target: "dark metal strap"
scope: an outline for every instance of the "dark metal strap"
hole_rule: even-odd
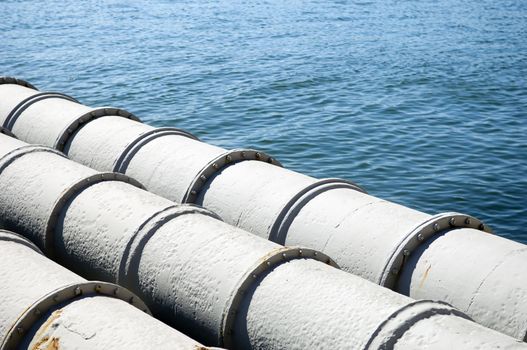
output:
[[[24,111],[28,108],[33,104],[39,101],[51,98],[63,99],[74,102],[78,103],[78,101],[72,97],[61,93],[53,92],[42,92],[28,97],[17,104],[10,112],[6,118],[3,125],[6,129],[12,130],[16,121]]]
[[[98,281],[92,281],[90,282],[84,282],[63,286],[45,295],[27,308],[10,328],[3,342],[0,346],[0,349],[17,349],[26,334],[41,318],[44,315],[59,304],[68,303],[82,297],[103,296],[115,298],[125,301],[146,313],[152,314],[144,302],[134,294],[125,288],[110,283]]]
[[[200,191],[201,191],[208,180],[215,174],[219,172],[223,169],[235,163],[247,160],[253,160],[266,162],[274,165],[281,166],[280,162],[262,152],[249,149],[237,149],[228,151],[217,157],[205,165],[195,177],[189,186],[183,198],[182,203],[195,203]]]
[[[62,157],[66,156],[60,152],[45,146],[31,145],[25,145],[27,146],[22,146],[9,152],[0,158],[0,174],[12,163],[19,158],[27,154],[37,152],[46,152],[55,154]]]
[[[142,250],[150,238],[156,233],[159,228],[169,221],[177,217],[182,215],[198,213],[212,217],[216,219],[221,220],[218,216],[210,211],[200,207],[189,204],[187,205],[171,205],[155,213],[141,224],[141,225],[134,233],[127,243],[122,256],[116,281],[120,285],[131,288],[136,285],[130,278],[137,277],[137,270]]]
[[[471,228],[483,231],[488,233],[492,233],[491,229],[481,221],[471,216],[459,213],[451,212],[441,213],[431,217],[418,225],[407,234],[392,251],[385,263],[382,273],[377,283],[385,287],[392,289],[396,287],[400,273],[412,252],[416,250],[420,245],[432,237],[438,234],[454,228]]]
[[[186,137],[200,141],[197,137],[186,131],[181,129],[169,127],[161,127],[146,132],[137,137],[137,138],[128,144],[115,162],[113,169],[114,172],[125,173],[128,166],[130,162],[137,152],[145,145],[151,141],[159,137],[169,135],[174,135]]]
[[[110,107],[99,107],[93,109],[89,112],[82,115],[77,118],[66,127],[61,133],[58,137],[53,147],[58,150],[63,151],[65,146],[73,134],[83,126],[93,120],[101,117],[108,116],[119,116],[140,122],[140,119],[131,113],[126,111],[122,109]]]
[[[224,308],[221,325],[219,345],[229,349],[234,347],[232,338],[234,325],[236,319],[236,315],[246,293],[261,277],[278,266],[289,261],[299,259],[313,259],[327,264],[337,268],[340,268],[331,258],[324,254],[315,250],[305,248],[291,247],[280,247],[269,253],[257,262],[257,264],[247,271],[243,277],[238,282],[236,288],[234,288]]]
[[[59,217],[63,210],[66,203],[76,195],[82,192],[82,191],[95,184],[107,181],[118,181],[130,183],[132,185],[142,189],[145,189],[139,182],[123,174],[109,172],[107,173],[98,173],[87,177],[80,180],[71,186],[61,194],[54,204],[47,222],[43,245],[41,248],[47,256],[54,257],[54,235]]]
[[[15,138],[17,138],[11,131],[5,128],[0,126],[0,133]]]
[[[28,239],[21,235],[20,234],[9,231],[8,230],[0,229],[0,241],[8,241],[23,245],[29,248],[42,255],[43,255],[42,251],[33,243]]]
[[[397,310],[384,320],[371,335],[368,341],[363,348],[365,350],[380,350],[378,349],[389,350],[393,349],[396,343],[413,325],[422,320],[437,315],[452,315],[471,320],[468,316],[453,307],[447,303],[439,301],[423,300],[419,300],[410,303]]]
[[[300,211],[307,203],[320,194],[329,190],[341,188],[347,188],[364,193],[366,193],[366,191],[356,184],[350,181],[336,178],[328,178],[317,181],[301,190],[293,197],[289,201],[280,212],[270,230],[269,233],[268,239],[279,244],[284,245],[286,240],[288,231],[293,221]]]
[[[3,84],[11,84],[23,86],[31,89],[38,90],[35,86],[28,82],[24,80],[12,77],[4,76],[0,76],[0,85]]]

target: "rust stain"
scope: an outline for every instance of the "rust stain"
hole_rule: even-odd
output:
[[[37,339],[42,338],[38,340],[31,350],[59,350],[59,338],[54,337],[50,338],[46,334],[48,330],[53,324],[62,314],[62,309],[57,309],[59,310],[54,311],[51,315],[43,324],[39,329],[34,338]]]
[[[430,268],[431,270],[431,265],[429,265],[424,274],[420,282],[419,287],[419,288],[423,288],[422,287],[429,274]]]
[[[59,350],[59,338],[53,337],[51,339],[47,337],[44,337],[36,344],[32,347],[32,350]]]

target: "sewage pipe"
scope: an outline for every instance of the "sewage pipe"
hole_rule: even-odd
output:
[[[55,110],[37,101],[20,113],[16,109],[11,114],[19,115],[13,129],[19,138],[31,143],[39,143],[41,139],[63,140],[65,147],[58,147],[56,142],[45,143],[64,151],[74,160],[101,171],[113,171],[125,174],[141,182],[147,190],[179,203],[196,203],[215,212],[226,222],[283,245],[302,245],[321,251],[332,257],[345,270],[416,299],[429,298],[447,301],[480,323],[520,339],[527,339],[527,268],[527,249],[525,245],[490,234],[490,229],[476,218],[460,213],[443,213],[431,215],[371,196],[351,182],[339,179],[315,179],[280,167],[277,161],[261,152],[250,150],[227,150],[201,142],[185,131],[172,128],[155,128],[123,117],[108,116],[92,119],[81,128],[67,131],[73,116],[58,121],[54,116]],[[15,104],[16,94],[11,94],[10,88],[31,90],[14,84],[5,84],[0,94],[9,106]],[[63,104],[71,105],[76,103],[58,98],[56,108]]]
[[[114,284],[99,281],[89,282],[46,258],[36,246],[23,237],[8,231],[0,230],[0,322],[0,350],[27,349],[37,350],[52,349],[141,349],[183,349],[194,350],[207,348],[150,316],[147,308],[139,298],[127,290]]]

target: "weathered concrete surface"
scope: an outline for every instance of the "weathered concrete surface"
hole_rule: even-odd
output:
[[[33,210],[49,213],[47,203],[59,203],[61,207],[51,236],[45,236],[52,245],[53,256],[65,266],[90,278],[119,282],[138,294],[159,318],[200,339],[234,348],[275,349],[298,349],[315,344],[319,348],[383,348],[384,344],[400,337],[424,320],[435,315],[445,315],[446,326],[471,335],[455,341],[456,349],[472,348],[482,338],[489,337],[498,346],[525,348],[525,344],[464,319],[464,314],[447,305],[430,301],[418,302],[330,266],[331,260],[323,254],[308,249],[286,248],[219,221],[207,210],[192,206],[181,206],[121,181],[103,181],[79,188],[77,192],[57,191],[55,186],[46,186],[47,181],[61,176],[62,172],[80,174],[85,167],[52,152],[25,153],[4,167],[0,174],[0,215],[9,216],[12,227],[20,225],[28,236],[40,243],[39,225],[27,225],[34,213],[25,209],[34,201],[31,196],[20,196],[30,178],[40,185],[42,203]],[[32,157],[25,170],[18,168],[18,179],[8,174],[11,167],[20,167],[25,157]],[[423,337],[419,333],[404,340],[410,347],[417,348]],[[43,168],[41,163],[50,163],[50,154],[60,160],[60,166]],[[12,155],[15,150],[0,159],[0,163]],[[51,245],[41,244],[48,254]],[[58,324],[57,335],[64,330]],[[40,169],[37,175],[30,169]],[[66,192],[68,200],[61,200]],[[437,346],[445,345],[446,339]]]
[[[219,166],[216,173],[199,180],[202,169],[224,154],[226,150],[200,142],[186,135],[157,133],[156,137],[144,137],[156,132],[154,128],[121,117],[109,116],[90,121],[81,128],[77,128],[65,145],[65,150],[74,160],[103,171],[118,170],[138,180],[150,191],[177,202],[188,201],[188,191],[197,180],[204,183],[191,200],[213,211],[229,223],[281,244],[307,246],[330,255],[345,270],[415,298],[434,298],[451,302],[479,322],[523,340],[527,334],[527,289],[520,281],[527,280],[526,255],[516,252],[523,250],[524,245],[512,243],[503,249],[500,238],[486,234],[487,227],[474,218],[455,213],[433,216],[365,194],[351,187],[330,185],[317,180],[261,161],[249,160],[229,163],[227,167]],[[426,272],[427,260],[408,264],[410,257],[422,255],[413,251],[425,247],[431,251],[450,251],[450,255],[442,256],[445,272],[451,264],[472,267],[460,270],[457,274],[445,274],[434,283],[422,283],[418,289],[409,287],[399,277],[411,275],[417,280]],[[515,263],[500,265],[501,280],[506,286],[497,294],[487,275],[496,266],[493,262],[503,260],[510,254],[514,255]],[[29,142],[38,142],[37,133],[41,125],[27,122],[20,130],[28,133],[20,137]],[[441,245],[433,237],[456,228],[465,228],[457,231],[471,239],[445,240]],[[0,91],[9,100],[16,100],[21,87],[12,84],[14,91],[11,97],[7,87]],[[481,256],[494,255],[488,261],[489,271],[479,268]],[[37,102],[31,108],[40,109],[43,115],[49,112],[44,104]],[[69,107],[74,102],[57,99],[55,102]],[[460,280],[478,288],[465,288],[459,285]],[[502,248],[489,252],[488,248],[494,246]],[[479,273],[471,273],[472,269],[479,269]],[[414,271],[415,266],[426,268]]]
[[[86,280],[60,266],[43,256],[36,247],[20,236],[7,231],[0,230],[0,255],[2,259],[0,266],[0,341],[0,350],[21,349],[46,350],[71,349],[193,349],[206,349],[200,344],[164,324],[123,300],[85,289]],[[53,298],[67,291],[68,285],[79,291],[78,295],[73,294],[69,297],[53,302]],[[117,296],[124,296],[126,290],[116,286],[112,286],[120,292]]]

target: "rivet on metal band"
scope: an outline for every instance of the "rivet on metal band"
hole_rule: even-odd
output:
[[[421,320],[437,315],[453,315],[470,320],[468,316],[444,302],[425,300],[419,300],[408,304],[393,313],[382,322],[372,334],[363,348],[365,350],[376,350],[380,349],[389,350],[393,349],[396,342],[416,323]]]
[[[199,141],[197,137],[186,131],[181,129],[169,127],[163,127],[150,130],[140,135],[126,146],[119,156],[115,162],[113,166],[113,172],[125,173],[128,166],[130,162],[136,153],[145,145],[156,138],[168,135],[171,135],[187,137]]]
[[[280,162],[264,153],[255,150],[247,149],[235,149],[224,153],[209,162],[195,177],[188,188],[182,200],[183,203],[195,203],[200,192],[206,183],[212,176],[228,166],[235,163],[247,160],[253,160],[266,162],[274,165],[281,166]]]
[[[319,180],[312,184],[307,186],[296,194],[284,207],[280,212],[274,222],[269,232],[268,239],[279,244],[284,245],[286,240],[288,231],[293,221],[303,207],[311,200],[318,195],[329,190],[341,188],[346,188],[364,193],[366,193],[366,191],[356,184],[350,181],[336,178],[329,178]]]
[[[116,281],[120,285],[131,287],[137,285],[130,281],[132,276],[137,277],[137,270],[142,250],[150,238],[157,232],[158,228],[173,219],[182,215],[199,213],[205,215],[221,220],[217,215],[206,209],[191,204],[185,205],[173,205],[165,208],[157,212],[143,222],[139,228],[135,231],[125,247],[120,263]]]
[[[246,271],[245,275],[239,280],[236,287],[231,294],[227,303],[226,303],[222,317],[219,344],[226,348],[233,348],[232,333],[238,310],[246,293],[258,280],[261,277],[276,267],[284,263],[292,260],[305,258],[317,260],[337,268],[340,268],[330,257],[320,252],[311,249],[303,248],[281,247],[274,250],[274,252],[268,254],[250,269]]]
[[[106,181],[116,181],[125,182],[142,189],[145,189],[139,182],[123,174],[109,172],[107,173],[98,173],[84,178],[72,185],[60,195],[54,204],[47,222],[46,225],[46,230],[43,242],[41,248],[46,255],[50,257],[54,257],[54,241],[53,237],[55,232],[57,222],[59,217],[67,202],[74,196],[91,186]]]
[[[92,109],[90,112],[88,112],[82,115],[77,118],[66,127],[63,130],[56,140],[53,147],[58,150],[63,151],[65,146],[73,134],[82,127],[82,126],[95,119],[106,116],[119,116],[136,121],[140,122],[140,119],[131,113],[126,111],[122,109],[110,107],[100,107]]]
[[[6,336],[3,343],[0,345],[0,349],[16,349],[23,340],[28,330],[41,319],[42,315],[44,315],[54,307],[60,304],[71,302],[79,298],[87,296],[105,296],[119,299],[127,302],[150,315],[152,314],[148,308],[136,295],[124,288],[111,283],[97,281],[87,282],[67,285],[57,289],[47,294],[29,306],[11,327]]]
[[[391,253],[386,262],[381,275],[377,283],[391,289],[395,289],[399,276],[399,274],[412,252],[423,243],[435,235],[454,228],[471,228],[490,233],[492,233],[491,229],[476,218],[460,213],[449,212],[437,214],[419,224],[404,237]]]
[[[74,98],[70,96],[61,93],[53,92],[43,92],[30,96],[23,100],[12,109],[6,118],[4,122],[3,126],[11,130],[12,130],[17,120],[24,111],[32,105],[37,102],[47,99],[53,98],[58,99],[62,99],[77,103],[79,102]]]
[[[28,82],[24,80],[12,77],[4,76],[0,76],[0,85],[5,84],[11,84],[18,85],[32,89],[37,90],[38,90],[35,86]]]

